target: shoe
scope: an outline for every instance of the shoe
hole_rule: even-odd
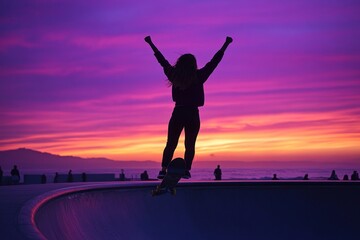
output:
[[[166,171],[161,170],[158,175],[157,178],[159,179],[163,179],[165,177],[166,173]]]
[[[190,174],[189,170],[185,170],[185,172],[183,176],[181,177],[185,179],[190,179],[191,178],[191,174]]]

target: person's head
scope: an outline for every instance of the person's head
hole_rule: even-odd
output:
[[[14,165],[14,169],[17,169],[17,165]]]
[[[197,62],[195,56],[191,54],[182,54],[178,59],[175,65],[174,66],[174,71],[170,81],[173,86],[181,89],[185,89],[197,81],[196,70],[197,72]]]

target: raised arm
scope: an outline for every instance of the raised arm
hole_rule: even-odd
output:
[[[217,62],[216,65],[220,62],[225,51],[230,44],[231,42],[232,44],[233,39],[231,37],[227,36],[225,41],[224,43],[218,52],[216,52],[216,53],[212,59],[211,62]]]
[[[159,51],[152,41],[151,37],[150,36],[146,36],[144,39],[146,43],[147,42],[148,43],[154,52],[154,53],[159,52]]]
[[[233,40],[231,37],[227,36],[226,39],[225,43],[223,45],[220,50],[220,51],[225,52],[225,51],[230,44],[231,42],[232,44]]]
[[[217,51],[215,55],[213,57],[210,62],[209,62],[201,69],[200,70],[200,80],[204,83],[215,69],[222,59],[225,51],[229,45],[233,40],[230,36],[226,37],[226,40],[222,47],[221,47],[219,51]]]
[[[160,64],[163,68],[165,75],[170,79],[173,68],[154,44],[152,41],[150,36],[148,36],[143,39],[150,45],[150,46],[154,52],[154,54],[156,58]]]

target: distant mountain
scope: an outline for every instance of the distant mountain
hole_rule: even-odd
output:
[[[78,170],[111,169],[125,169],[129,168],[142,169],[160,168],[160,163],[153,161],[133,161],[113,160],[105,158],[84,158],[73,156],[65,156],[55,155],[50,153],[42,152],[24,148],[13,150],[0,151],[0,167],[4,170],[10,170],[15,164],[21,169],[37,170],[48,169],[63,171],[68,171],[69,169]],[[277,169],[292,168],[330,168],[334,169],[341,168],[359,168],[359,160],[347,161],[343,160],[334,162],[316,161],[298,161],[294,160],[290,161],[210,161],[201,161],[194,161],[193,168],[214,168],[219,164],[223,168],[239,168],[243,169],[252,168],[273,168]]]
[[[118,169],[123,168],[155,168],[159,167],[159,163],[154,161],[117,161],[105,158],[84,158],[73,156],[65,156],[55,155],[50,153],[42,152],[24,148],[13,150],[0,151],[0,166],[4,169],[9,169],[13,167],[13,165],[18,165],[19,168],[24,169],[57,169],[61,170],[76,169],[93,169],[116,168]]]

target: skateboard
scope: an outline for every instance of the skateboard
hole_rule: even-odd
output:
[[[185,166],[186,166],[185,162],[183,158],[174,158],[170,163],[167,168],[167,172],[161,183],[155,188],[157,189],[152,190],[152,196],[155,196],[170,192],[171,195],[176,195],[176,191],[175,187],[180,180],[183,175],[184,175],[185,171]]]

